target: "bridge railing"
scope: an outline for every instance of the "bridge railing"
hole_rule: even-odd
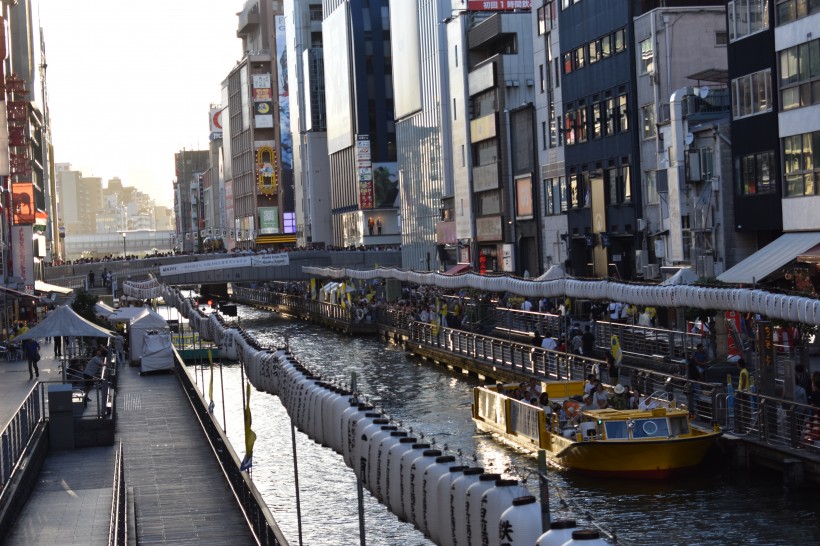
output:
[[[2,497],[11,479],[37,428],[38,424],[45,420],[44,403],[44,383],[38,383],[30,392],[26,398],[20,405],[0,435],[0,497]]]

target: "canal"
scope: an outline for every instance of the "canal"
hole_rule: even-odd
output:
[[[780,474],[726,470],[717,452],[706,468],[684,478],[663,482],[593,479],[551,469],[549,475],[552,519],[574,517],[581,522],[589,519],[614,532],[626,544],[820,544],[820,498],[816,490],[784,491]],[[318,376],[349,385],[352,372],[356,374],[359,389],[369,401],[406,429],[463,458],[465,463],[520,479],[528,476],[527,485],[537,497],[536,460],[496,442],[491,437],[477,433],[470,416],[472,389],[478,381],[408,356],[400,349],[373,337],[356,338],[250,307],[239,306],[239,323],[264,346],[281,347],[287,341],[297,358]],[[354,545],[359,543],[355,477],[340,455],[315,443],[297,430],[295,447],[299,473],[303,544],[314,546]],[[291,544],[299,544],[290,420],[277,397],[254,390],[250,398],[256,442],[251,476]],[[231,442],[240,458],[245,454],[240,366],[230,364],[214,374],[215,415],[223,422]],[[417,545],[432,544],[410,524],[401,522],[365,490],[363,503],[368,546]],[[207,394],[208,371],[198,370],[197,375]]]

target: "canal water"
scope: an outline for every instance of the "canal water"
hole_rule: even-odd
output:
[[[582,522],[591,521],[614,532],[624,544],[820,544],[820,496],[816,489],[797,492],[784,491],[780,475],[746,471],[729,471],[715,464],[692,475],[672,481],[658,482],[586,478],[553,469],[549,470],[550,506],[553,519],[573,517]],[[350,337],[310,324],[240,305],[239,323],[265,347],[281,347],[287,342],[300,361],[321,377],[348,385],[355,371],[358,387],[366,399],[407,429],[462,458],[465,463],[520,479],[528,477],[527,485],[537,497],[536,459],[500,444],[487,435],[478,434],[470,418],[471,390],[477,380],[416,359],[374,337]],[[317,444],[297,430],[295,450],[298,469],[303,545],[334,546],[360,544],[355,477],[340,455]],[[256,439],[251,476],[291,545],[299,544],[294,475],[294,454],[289,417],[277,397],[254,390],[250,400]],[[214,374],[215,411],[240,459],[245,454],[240,366],[228,364]],[[364,490],[364,513],[367,545],[375,546],[432,544],[410,524],[401,522]],[[210,373],[201,369],[196,372],[206,394]]]

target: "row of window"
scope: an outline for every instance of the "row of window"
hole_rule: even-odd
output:
[[[620,29],[614,32],[596,40],[591,41],[563,54],[563,73],[566,74],[579,70],[588,64],[594,64],[615,54],[623,52],[627,49],[625,29]]]
[[[768,0],[734,0],[727,3],[727,10],[729,37],[730,41],[738,40],[752,34],[765,30],[769,28],[769,4]]]
[[[780,87],[781,107],[784,111],[820,103],[820,39],[816,39],[781,51],[779,55],[780,67]]]
[[[732,110],[733,118],[736,119],[772,111],[771,69],[767,69],[747,75],[732,80]]]
[[[566,146],[584,143],[590,140],[625,132],[629,130],[629,116],[627,94],[623,92],[616,97],[609,96],[602,101],[596,101],[589,108],[582,100],[575,108],[570,102],[567,106],[564,116],[564,140]]]
[[[820,145],[820,131],[791,136],[783,139],[785,181],[784,196],[820,195]]]
[[[820,0],[777,0],[776,8],[777,20],[777,25],[783,25],[808,16],[820,10]]]
[[[775,180],[772,175],[775,169],[774,158],[774,151],[765,151],[735,158],[735,179],[738,185],[737,189],[737,193],[741,195],[753,195],[767,193],[772,193],[776,191],[776,185]]]

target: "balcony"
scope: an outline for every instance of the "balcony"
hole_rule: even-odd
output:
[[[242,37],[248,35],[255,28],[259,25],[260,19],[259,12],[255,10],[253,11],[239,13],[238,22],[237,37]]]

